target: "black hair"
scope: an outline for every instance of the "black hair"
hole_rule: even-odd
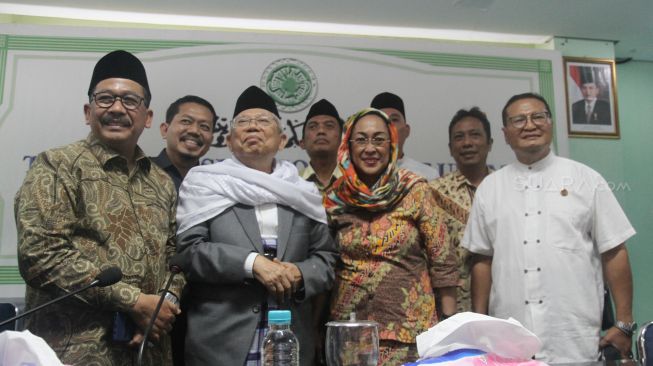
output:
[[[538,100],[544,104],[550,117],[551,115],[551,111],[549,105],[545,99],[540,95],[536,93],[530,92],[518,94],[511,97],[505,105],[502,111],[502,120],[504,128],[507,124],[507,110],[510,105],[517,101],[524,99],[534,99]]]
[[[218,117],[211,103],[204,99],[200,97],[193,95],[187,95],[178,99],[169,106],[166,112],[166,118],[165,122],[170,124],[174,118],[179,112],[180,106],[187,103],[195,103],[203,106],[207,108],[212,113],[213,117],[211,126],[213,131]]]
[[[486,135],[486,139],[488,143],[492,140],[491,134],[490,123],[485,113],[481,111],[479,107],[475,106],[468,110],[462,109],[458,110],[452,119],[449,125],[449,143],[451,143],[452,133],[455,124],[465,118],[470,117],[478,119],[482,124]]]

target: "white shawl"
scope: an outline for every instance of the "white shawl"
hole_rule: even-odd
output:
[[[296,167],[290,162],[283,160],[276,160],[274,171],[270,174],[247,167],[233,157],[214,164],[197,166],[191,169],[183,180],[179,193],[179,201],[176,215],[178,227],[177,233],[181,233],[194,226],[218,215],[230,207],[238,203],[253,206],[269,203],[286,205],[319,222],[326,223],[326,213],[322,203],[322,197],[315,185],[300,178]]]

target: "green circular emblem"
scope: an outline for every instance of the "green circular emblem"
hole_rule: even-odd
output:
[[[261,87],[274,99],[278,106],[280,111],[291,113],[299,111],[305,108],[311,104],[317,95],[317,79],[312,69],[305,63],[299,60],[291,58],[284,58],[272,62],[265,70],[261,78]]]

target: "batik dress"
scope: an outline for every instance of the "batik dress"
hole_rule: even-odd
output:
[[[331,317],[335,320],[347,320],[350,313],[355,312],[358,319],[367,319],[379,322],[379,335],[381,340],[414,347],[415,337],[437,323],[435,289],[442,287],[452,287],[457,285],[458,277],[455,252],[451,249],[446,223],[446,213],[436,205],[432,191],[424,181],[414,184],[407,195],[393,207],[381,212],[362,211],[331,216],[342,261],[336,272],[336,278],[331,305]]]

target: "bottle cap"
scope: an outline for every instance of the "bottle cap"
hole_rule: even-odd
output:
[[[288,310],[270,310],[268,313],[268,323],[271,324],[290,324],[291,320],[291,312]]]

